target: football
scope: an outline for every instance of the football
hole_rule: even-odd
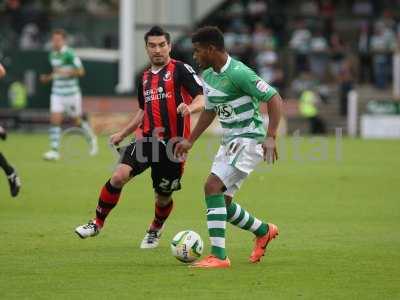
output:
[[[203,249],[203,242],[199,234],[193,231],[189,230],[185,230],[180,232],[176,234],[172,240],[171,245],[171,251],[174,257],[180,261],[185,263],[189,263],[194,261],[200,257],[202,253]]]

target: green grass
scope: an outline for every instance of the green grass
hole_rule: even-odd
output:
[[[236,197],[238,202],[259,218],[276,223],[280,229],[280,236],[268,247],[268,254],[260,264],[252,265],[247,262],[253,243],[251,234],[228,225],[227,250],[232,262],[232,268],[228,270],[191,270],[170,255],[169,242],[179,230],[192,229],[200,233],[208,247],[208,243],[202,187],[218,142],[215,138],[202,138],[193,151],[185,172],[182,191],[175,194],[175,209],[169,220],[159,248],[147,252],[137,248],[153,215],[153,195],[149,173],[144,174],[127,185],[119,204],[109,217],[107,225],[98,237],[86,240],[79,240],[73,232],[74,227],[83,223],[93,216],[99,190],[110,175],[114,158],[106,145],[106,138],[101,139],[101,154],[94,158],[74,154],[57,163],[43,162],[40,157],[47,146],[47,137],[43,135],[11,135],[7,143],[1,143],[1,150],[18,169],[23,181],[23,187],[20,197],[11,200],[5,178],[0,176],[0,299],[302,299],[400,299],[400,143],[396,141],[380,141],[344,140],[341,145],[342,151],[337,153],[334,139],[330,139],[327,145],[306,138],[299,147],[292,139],[286,139],[281,147],[282,160],[271,168],[261,167],[250,176]]]

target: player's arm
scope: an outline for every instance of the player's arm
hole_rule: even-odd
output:
[[[269,123],[267,131],[267,136],[262,146],[264,150],[264,159],[269,163],[274,163],[278,158],[276,143],[276,137],[279,124],[281,117],[281,105],[282,99],[276,90],[258,76],[255,72],[250,69],[246,69],[245,72],[240,72],[234,73],[232,79],[237,86],[250,96],[264,102],[267,102],[267,106],[269,118]]]
[[[46,74],[41,74],[39,78],[40,82],[43,84],[47,84],[53,80],[54,75],[53,71],[52,73]],[[48,58],[49,60],[50,65],[51,63],[50,53]]]
[[[117,145],[136,130],[139,127],[142,122],[144,114],[144,111],[141,109],[139,109],[133,118],[129,123],[128,125],[118,132],[114,134],[110,137],[110,143]]]
[[[216,115],[215,111],[213,110],[208,110],[206,109],[201,112],[199,119],[188,140],[183,140],[176,145],[175,150],[175,156],[177,157],[181,157],[190,150],[195,142],[210,125],[213,121]]]
[[[139,108],[137,112],[129,124],[121,130],[110,137],[110,142],[115,145],[117,145],[126,137],[134,132],[141,124],[143,120],[144,114],[144,102],[143,87],[142,82],[143,81],[139,80],[137,86],[138,98]]]
[[[204,107],[205,103],[205,97],[203,96],[203,92],[202,81],[197,75],[193,68],[189,65],[182,63],[178,63],[177,68],[179,79],[182,83],[183,86],[193,99],[190,104],[181,103],[177,108],[177,112],[182,114],[183,116],[201,111]]]
[[[67,77],[83,77],[85,74],[85,70],[81,61],[79,57],[74,54],[76,53],[70,53],[68,58],[72,64],[73,68],[69,70],[61,69],[56,69],[54,72],[55,74]]]
[[[6,71],[2,64],[0,64],[0,78],[4,77],[6,75]]]

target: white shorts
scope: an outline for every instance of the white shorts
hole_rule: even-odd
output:
[[[71,117],[80,117],[82,114],[82,97],[80,93],[77,94],[69,96],[63,96],[51,94],[50,101],[50,112],[53,113],[64,113]]]
[[[263,159],[263,152],[262,145],[255,140],[246,138],[238,138],[225,145],[221,145],[214,159],[211,170],[212,173],[219,177],[227,189],[224,194],[232,197],[234,194],[240,187],[245,178],[250,174]]]

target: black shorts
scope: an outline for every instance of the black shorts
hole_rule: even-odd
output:
[[[143,138],[135,141],[124,149],[122,154],[120,163],[128,165],[132,167],[131,177],[134,177],[140,174],[150,167],[151,169],[151,175],[154,189],[157,193],[168,197],[173,192],[181,189],[181,185],[180,181],[183,174],[184,162],[179,162],[172,157],[173,149],[173,145],[169,146],[162,141],[150,138]]]

